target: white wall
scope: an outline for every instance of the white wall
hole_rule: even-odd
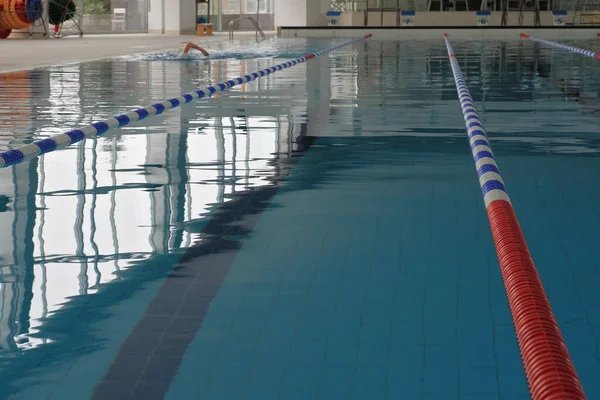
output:
[[[275,26],[306,26],[307,14],[307,2],[312,0],[275,0],[274,5],[274,10]]]
[[[172,0],[166,4],[165,9],[165,34],[180,34],[180,13],[181,1],[177,2]]]
[[[275,0],[274,11],[275,26],[327,26],[327,20],[325,16],[330,7],[330,0]]]
[[[195,34],[196,30],[197,17],[196,12],[196,7],[195,2],[188,1],[184,0],[180,0],[180,18],[179,33],[184,34]]]
[[[321,17],[326,20],[324,16],[327,10],[330,1],[324,0],[307,0],[307,9],[306,26],[323,26]],[[322,10],[325,8],[325,11]]]
[[[196,30],[196,12],[195,3],[187,0],[148,0],[150,3],[150,10],[148,13],[148,29],[150,33],[162,33],[163,27],[163,2],[165,3],[164,12],[165,10],[164,21],[164,33],[169,34],[193,34]]]
[[[148,0],[150,3],[150,10],[148,13],[148,29],[150,33],[162,33],[162,0]]]

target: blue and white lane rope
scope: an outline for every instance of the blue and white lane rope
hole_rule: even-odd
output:
[[[588,57],[593,58],[600,60],[600,53],[596,53],[588,50],[582,49],[575,47],[566,45],[559,43],[538,38],[522,33],[521,32],[520,37],[524,39],[528,39],[533,41],[543,43],[555,47],[569,51],[575,53],[581,54]]]
[[[486,208],[494,201],[499,200],[504,200],[510,204],[510,199],[507,193],[484,128],[481,122],[457,60],[450,42],[446,34],[444,34],[446,45],[450,59],[460,103],[473,155]]]
[[[120,128],[133,122],[142,120],[150,116],[159,115],[166,111],[202,98],[210,96],[215,93],[224,91],[239,84],[244,84],[281,70],[286,69],[342,48],[369,38],[373,35],[369,34],[358,39],[327,49],[284,63],[217,84],[167,100],[157,103],[123,114],[73,130],[31,143],[8,151],[0,152],[0,168],[16,165],[24,161],[65,147],[76,143],[88,138],[102,135],[112,128]]]

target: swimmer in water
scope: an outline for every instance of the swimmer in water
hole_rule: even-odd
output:
[[[187,43],[186,43],[183,49],[182,54],[188,54],[188,52],[192,49],[198,50],[199,51],[206,57],[210,56],[209,55],[209,53],[204,49],[190,42],[189,42]]]

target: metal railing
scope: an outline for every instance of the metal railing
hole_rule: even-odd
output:
[[[233,40],[234,36],[233,31],[234,33],[234,27],[236,23],[238,23],[243,20],[248,20],[252,23],[256,30],[256,38],[257,42],[259,33],[263,39],[267,38],[263,31],[260,27],[258,23],[254,18],[247,16],[248,17],[243,17],[233,20],[229,23],[229,40]]]

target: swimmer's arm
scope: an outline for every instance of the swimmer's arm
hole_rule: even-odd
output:
[[[190,49],[194,49],[200,51],[204,56],[208,57],[209,55],[209,53],[205,50],[199,46],[196,45],[190,42],[189,42],[184,46],[183,53],[183,54],[187,54],[190,50]]]

